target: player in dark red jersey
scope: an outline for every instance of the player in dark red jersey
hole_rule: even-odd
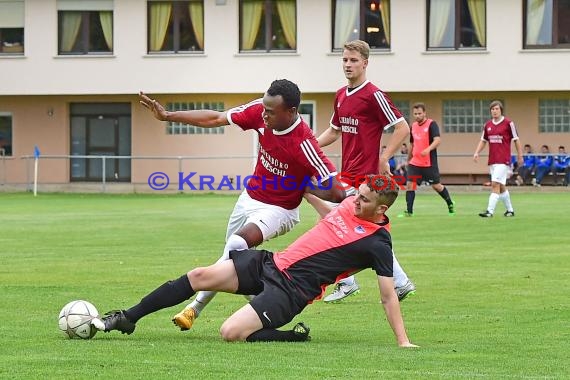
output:
[[[135,330],[136,324],[143,317],[158,310],[179,304],[191,297],[199,290],[212,290],[246,295],[255,294],[255,298],[234,313],[223,323],[220,332],[225,341],[305,341],[309,339],[309,328],[302,323],[298,323],[291,331],[276,330],[288,323],[309,304],[321,297],[326,286],[347,275],[370,267],[376,272],[383,308],[400,347],[417,347],[410,342],[406,333],[396,293],[394,289],[392,249],[389,220],[384,212],[393,204],[398,194],[398,185],[391,177],[370,175],[359,187],[356,195],[347,198],[329,213],[313,228],[299,238],[283,251],[275,254],[267,251],[248,250],[230,252],[230,258],[205,268],[197,268],[172,281],[168,281],[144,297],[139,303],[128,309],[109,312],[105,318],[92,322],[96,327],[106,332],[116,330],[129,334]]]
[[[404,216],[409,217],[413,216],[413,209],[415,198],[415,192],[417,185],[424,181],[430,184],[435,191],[443,198],[447,205],[449,215],[455,215],[455,205],[446,187],[441,183],[437,159],[437,148],[440,144],[441,140],[439,128],[435,121],[427,117],[425,103],[416,103],[412,106],[413,116],[415,120],[411,128],[410,142],[411,146],[408,155],[408,175],[406,196],[407,210],[402,214],[397,216]]]
[[[479,214],[479,216],[488,218],[493,216],[498,199],[502,200],[506,208],[504,215],[506,217],[513,217],[515,214],[511,201],[509,192],[506,186],[507,177],[511,161],[511,142],[514,141],[517,152],[517,162],[520,167],[523,163],[522,148],[514,123],[503,115],[503,106],[501,102],[497,100],[490,103],[490,111],[492,119],[485,123],[481,137],[474,154],[473,158],[476,163],[479,157],[479,153],[483,150],[487,143],[489,143],[489,151],[488,164],[490,168],[491,180],[491,193],[489,197],[487,210]]]
[[[389,173],[388,161],[400,148],[409,133],[409,127],[399,110],[395,107],[387,94],[382,91],[367,79],[366,72],[370,50],[368,43],[361,40],[356,40],[345,43],[342,57],[344,74],[349,84],[337,91],[333,105],[334,111],[330,123],[330,127],[317,138],[321,147],[328,146],[341,137],[342,143],[342,167],[341,176],[351,184],[357,177],[373,173]],[[353,275],[339,282],[332,293],[323,300],[326,302],[336,302],[359,292],[359,287]],[[394,275],[398,296],[402,300],[415,291],[415,285],[409,280],[394,255]],[[383,131],[393,127],[394,132],[385,150],[380,152],[380,142]],[[314,197],[307,196],[307,200],[311,203]],[[347,194],[354,190],[347,189]]]
[[[229,251],[255,247],[265,241],[290,231],[299,221],[299,206],[302,200],[307,180],[314,177],[323,181],[323,185],[309,192],[325,199],[340,201],[344,196],[341,186],[336,182],[334,166],[322,152],[311,130],[297,113],[301,95],[297,85],[287,80],[275,80],[262,98],[224,112],[209,110],[201,110],[168,112],[156,101],[141,93],[140,98],[143,105],[150,109],[158,120],[185,123],[204,128],[209,128],[227,125],[237,126],[243,130],[254,130],[259,136],[259,151],[255,170],[248,183],[245,191],[241,194],[229,219],[224,250],[220,262],[229,258]],[[200,292],[192,304],[174,316],[173,320],[183,331],[191,328],[195,319],[215,295],[215,292]],[[333,185],[329,186],[329,181],[333,181]]]

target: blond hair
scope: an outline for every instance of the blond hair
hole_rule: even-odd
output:
[[[370,51],[370,47],[368,43],[364,41],[360,40],[352,40],[354,41],[349,41],[345,43],[343,47],[345,50],[354,51],[358,52],[364,59],[368,59],[369,57]]]

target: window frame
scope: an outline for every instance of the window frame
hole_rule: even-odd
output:
[[[9,119],[9,129],[10,139],[6,141],[8,141],[9,145],[7,144],[3,146],[0,146],[0,158],[7,157],[14,157],[14,151],[13,146],[14,148],[13,137],[14,126],[13,113],[11,112],[4,112],[0,111],[0,118],[5,118]],[[9,146],[9,150],[6,149],[5,146]]]
[[[487,50],[487,1],[485,0],[484,31],[485,42],[479,46],[461,46],[462,42],[462,28],[466,28],[462,23],[462,2],[465,0],[454,0],[455,10],[453,17],[454,17],[454,33],[453,40],[454,38],[453,46],[438,46],[430,47],[430,32],[431,0],[426,0],[426,51],[483,51]],[[469,10],[469,16],[471,13]]]
[[[204,54],[205,48],[205,28],[204,24],[205,16],[205,9],[204,0],[147,0],[147,20],[146,24],[147,30],[147,54],[151,55],[172,54]],[[150,25],[151,19],[151,3],[169,3],[172,7],[172,11],[169,20],[169,25],[166,32],[164,45],[168,37],[172,37],[172,50],[165,49],[155,50],[151,50],[151,29]],[[182,49],[181,42],[183,34],[182,27],[184,21],[181,15],[180,10],[188,7],[189,3],[201,3],[202,19],[202,32],[203,36],[202,47],[199,46],[200,42],[194,30],[187,32],[192,33],[191,38],[196,41],[197,49]],[[193,27],[194,22],[189,12],[188,14],[188,20]],[[167,34],[170,28],[172,28],[171,36]]]
[[[389,27],[388,36],[386,36],[386,32],[384,30],[384,36],[387,40],[387,46],[384,47],[371,45],[369,39],[366,38],[367,30],[366,20],[367,10],[373,4],[368,0],[358,0],[359,4],[359,29],[358,36],[354,38],[349,37],[349,39],[359,39],[369,43],[371,51],[383,51],[387,52],[391,51],[391,28],[392,12],[390,11],[388,17],[388,23]],[[331,47],[332,47],[331,51],[336,52],[342,52],[344,41],[341,46],[335,47],[335,36],[337,4],[337,0],[331,0]],[[389,0],[389,9],[391,9],[392,1]],[[378,1],[376,0],[374,4]]]
[[[0,56],[11,55],[24,55],[25,45],[25,5],[24,0],[10,0],[12,1],[4,2],[0,1]]]
[[[523,26],[522,43],[523,49],[570,49],[570,41],[567,43],[558,43],[558,36],[559,30],[558,26],[559,16],[559,0],[552,0],[552,28],[551,33],[552,43],[547,45],[548,44],[527,44],[527,37],[528,27],[527,23],[528,17],[528,0],[523,0]],[[568,21],[570,24],[570,17]]]
[[[570,98],[565,99],[547,98],[539,98],[538,103],[538,133],[570,133]],[[548,123],[548,119],[552,119],[552,123]],[[550,115],[548,111],[545,115],[544,111],[550,110]],[[559,111],[555,110],[560,107],[563,107]],[[557,126],[560,126],[560,130],[556,130]]]
[[[114,30],[114,11],[105,9],[99,10],[76,10],[58,9],[58,55],[63,56],[101,55],[114,55],[114,39],[115,35]],[[107,51],[91,51],[90,46],[92,42],[91,23],[91,16],[98,15],[100,18],[101,12],[111,12],[111,17],[112,47]],[[62,51],[62,35],[63,31],[62,20],[63,13],[69,13],[71,12],[81,14],[81,20],[80,29],[73,45],[70,51]],[[81,51],[73,51],[73,46],[79,43],[81,44]]]
[[[442,131],[447,134],[472,134],[481,133],[486,122],[491,119],[489,107],[492,101],[498,99],[484,99],[478,98],[476,99],[446,99],[442,100]],[[464,104],[460,105],[462,110],[464,111],[463,114],[452,115],[448,114],[449,110],[445,107],[454,106],[448,102],[471,102],[470,105]],[[450,123],[449,118],[454,116],[458,121],[462,118],[471,118],[471,122],[455,123]],[[505,101],[499,99],[504,105]],[[479,110],[479,115],[474,111]],[[455,108],[459,109],[456,104]]]
[[[279,17],[279,13],[275,14],[274,15],[272,5],[278,6],[276,0],[258,0],[263,2],[263,14],[264,18],[261,21],[263,24],[258,32],[258,35],[263,29],[264,33],[264,49],[258,49],[254,46],[250,49],[244,49],[243,45],[242,34],[243,26],[244,22],[243,17],[243,5],[245,0],[239,0],[238,7],[238,26],[239,24],[238,40],[239,54],[258,53],[293,53],[297,52],[298,36],[298,0],[293,0],[295,8],[295,48],[283,49],[275,48],[272,43],[273,39],[273,17]],[[260,37],[256,37],[257,40]]]

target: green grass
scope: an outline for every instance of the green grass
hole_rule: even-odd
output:
[[[90,341],[66,340],[57,329],[57,315],[62,306],[72,299],[86,299],[95,304],[100,312],[131,306],[150,290],[196,266],[214,262],[221,252],[227,219],[237,197],[217,195],[99,195],[41,194],[35,199],[29,194],[0,194],[0,341],[0,378],[158,378],[267,379],[297,378],[352,379],[567,378],[570,352],[569,208],[570,194],[512,194],[517,216],[504,219],[502,204],[492,220],[475,216],[486,207],[488,193],[454,195],[458,212],[454,217],[448,216],[443,201],[432,192],[416,196],[415,218],[394,218],[405,207],[402,195],[391,211],[394,246],[400,261],[419,289],[417,295],[401,303],[408,334],[419,350],[398,349],[379,302],[377,283],[371,270],[357,275],[363,291],[340,305],[313,304],[291,323],[303,321],[311,327],[312,342],[304,344],[269,343],[265,344],[224,343],[217,332],[224,319],[246,302],[241,296],[221,294],[206,310],[191,331],[183,333],[171,326],[170,317],[178,308],[162,310],[141,320],[133,336],[99,333]],[[314,211],[304,204],[301,224],[291,233],[264,244],[267,249],[278,250],[308,229],[317,220]]]

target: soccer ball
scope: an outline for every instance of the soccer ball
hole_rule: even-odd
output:
[[[99,318],[99,314],[95,306],[88,302],[83,300],[76,300],[70,302],[63,307],[59,314],[59,330],[70,338],[91,339],[96,333],[98,331],[90,322],[95,318]]]

